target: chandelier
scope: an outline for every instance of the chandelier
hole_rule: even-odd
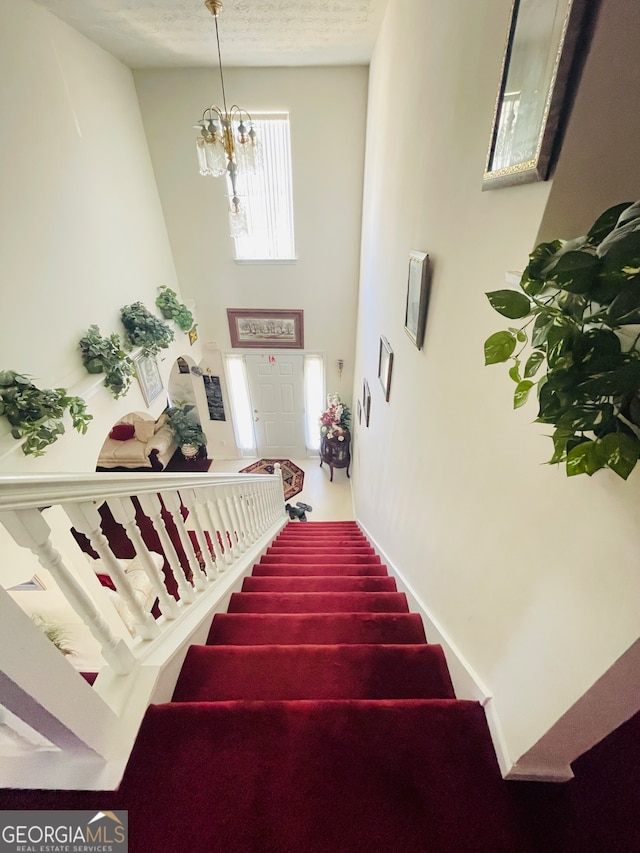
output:
[[[227,174],[231,188],[229,212],[231,236],[239,236],[247,232],[246,214],[238,194],[237,185],[238,174],[256,171],[259,157],[259,147],[251,116],[248,112],[235,105],[227,107],[218,28],[218,14],[222,7],[220,0],[205,0],[205,5],[214,17],[215,22],[217,49],[222,95],[222,108],[213,104],[204,110],[202,118],[194,127],[201,131],[196,143],[200,175],[218,177]]]

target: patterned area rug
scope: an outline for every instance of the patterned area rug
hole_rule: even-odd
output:
[[[275,464],[280,463],[282,472],[284,491],[284,496],[287,501],[302,491],[304,480],[304,472],[296,465],[287,459],[261,459],[247,467],[242,469],[239,473],[273,474]]]

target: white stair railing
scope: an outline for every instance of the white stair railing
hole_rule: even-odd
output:
[[[0,522],[17,545],[32,552],[99,645],[104,662],[91,699],[94,724],[113,729],[113,739],[123,741],[116,722],[127,716],[127,707],[136,704],[130,727],[134,733],[146,703],[132,700],[137,682],[145,681],[148,694],[154,686],[160,670],[183,651],[191,636],[218,608],[286,522],[280,466],[273,475],[127,474],[50,475],[0,478]],[[109,733],[89,737],[81,703],[86,701],[87,682],[77,672],[77,691],[67,691],[65,714],[50,711],[60,707],[60,696],[29,671],[32,660],[20,660],[20,638],[0,636],[0,704],[54,744],[78,744],[108,759]],[[108,575],[131,616],[132,628],[119,618],[90,564],[86,545],[81,549],[82,535],[100,559],[99,572]],[[135,555],[135,565],[146,578],[148,598],[156,602],[158,618],[144,605],[127,572],[123,551]],[[41,631],[29,619],[12,620],[22,633]],[[12,595],[1,590],[0,604],[13,613]],[[46,521],[57,506],[62,508],[53,527]],[[153,660],[155,678],[140,676]],[[0,787],[20,783],[2,776],[0,769]],[[162,572],[157,566],[159,547],[164,563]],[[0,587],[7,587],[0,563]],[[62,532],[57,528],[64,517],[69,519]],[[158,538],[151,546],[147,540],[151,532]],[[59,735],[62,716],[66,736]],[[73,541],[68,533],[72,527],[77,535]],[[48,708],[47,714],[38,713],[38,708]]]

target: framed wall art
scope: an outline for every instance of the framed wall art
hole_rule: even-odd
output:
[[[388,342],[385,337],[381,336],[379,348],[379,355],[378,376],[384,392],[385,401],[389,402],[392,371],[393,365],[393,352]]]
[[[226,421],[223,397],[221,388],[220,377],[215,375],[208,374],[202,376],[207,402],[210,420],[221,421]]]
[[[507,40],[502,66],[501,80],[495,107],[492,133],[482,190],[547,179],[557,153],[571,95],[586,51],[589,25],[588,0],[513,0]]]
[[[233,348],[261,348],[265,349],[280,348],[303,348],[304,344],[303,310],[255,309],[227,309],[231,343]]]
[[[423,252],[412,250],[409,254],[409,265],[405,317],[405,330],[413,343],[418,349],[422,348],[424,337],[429,295],[428,260],[428,255]]]
[[[134,360],[137,376],[146,405],[149,406],[159,395],[163,389],[162,379],[157,364],[155,357],[140,355]]]
[[[363,381],[363,395],[362,406],[364,415],[365,425],[368,428],[370,420],[371,402],[371,396],[368,383],[365,377]]]

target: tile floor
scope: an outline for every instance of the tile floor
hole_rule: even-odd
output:
[[[333,483],[330,482],[330,471],[326,463],[320,468],[319,457],[291,460],[305,472],[303,491],[289,501],[293,505],[298,501],[303,501],[314,508],[307,515],[309,521],[353,520],[354,516],[350,480],[346,477],[346,469],[334,469]],[[214,460],[209,470],[212,474],[225,473],[237,473],[240,469],[249,465],[256,460],[254,459]]]

